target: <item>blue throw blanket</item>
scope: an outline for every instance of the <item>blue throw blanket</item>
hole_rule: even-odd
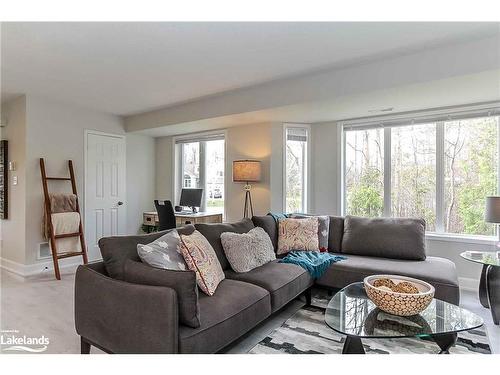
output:
[[[313,279],[317,279],[321,277],[331,264],[346,259],[345,257],[341,256],[334,255],[326,252],[323,253],[315,251],[290,251],[285,258],[279,260],[280,263],[288,263],[295,264],[302,267],[309,272]]]
[[[281,219],[289,218],[289,214],[283,213],[276,213],[270,212],[266,215],[272,216],[276,223]]]

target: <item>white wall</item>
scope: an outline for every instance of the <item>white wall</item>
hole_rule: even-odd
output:
[[[45,99],[41,97],[27,95],[25,101],[26,130],[24,134],[17,129],[15,134],[16,144],[12,148],[11,159],[17,161],[19,184],[14,190],[19,192],[19,201],[17,209],[22,212],[18,220],[7,221],[3,227],[4,248],[9,244],[9,249],[3,252],[8,259],[24,265],[34,265],[47,261],[37,259],[39,244],[45,242],[42,236],[41,227],[43,208],[43,197],[39,163],[39,157],[45,158],[47,175],[62,176],[68,175],[67,160],[73,160],[80,202],[84,202],[84,130],[89,129],[116,134],[125,134],[123,122],[120,117]],[[138,135],[127,135],[127,233],[132,234],[137,233],[142,217],[142,212],[151,209],[154,196],[155,170],[154,140],[150,137]],[[51,182],[51,190],[68,192],[70,188],[66,182]],[[15,233],[7,229],[14,226],[23,233]],[[16,108],[20,104],[16,103],[6,106]],[[21,155],[24,146],[25,158]],[[77,258],[70,258],[64,261],[72,261]],[[26,203],[23,211],[22,202]],[[15,258],[11,254],[17,254]]]
[[[174,150],[172,137],[155,138],[155,148],[156,170],[156,181],[155,198],[161,200],[171,200],[174,206],[178,203],[174,201],[173,183],[174,179],[173,160],[173,152]]]
[[[127,206],[127,234],[134,234],[139,233],[143,220],[142,212],[154,210],[154,206],[156,171],[155,140],[151,137],[139,135],[127,134],[126,138],[127,186],[127,199],[125,203]]]
[[[340,208],[337,203],[337,189],[337,178],[338,148],[341,146],[337,139],[337,127],[336,123],[326,123],[324,124],[313,124],[311,127],[311,143],[312,149],[310,153],[311,161],[311,209],[312,213],[321,214],[340,215]]]

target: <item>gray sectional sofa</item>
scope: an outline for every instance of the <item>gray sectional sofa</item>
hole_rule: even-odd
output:
[[[347,259],[332,265],[320,279],[313,280],[305,270],[298,266],[274,261],[245,273],[236,273],[231,269],[222,249],[220,234],[227,231],[245,233],[255,226],[260,226],[268,233],[276,249],[278,235],[276,221],[270,216],[258,216],[233,224],[199,224],[178,229],[187,232],[197,229],[206,237],[213,247],[227,277],[219,284],[214,297],[199,293],[194,282],[194,271],[170,271],[167,278],[162,270],[153,269],[140,263],[136,249],[136,244],[152,242],[164,232],[140,236],[109,237],[99,240],[103,262],[81,266],[77,269],[75,284],[75,319],[76,331],[81,337],[82,353],[89,353],[91,344],[109,353],[216,353],[249,331],[291,301],[303,293],[310,302],[310,290],[313,285],[337,290],[353,282],[361,281],[368,275],[384,273],[405,275],[425,280],[436,288],[436,298],[459,304],[459,287],[454,263],[447,259],[425,256],[425,221],[413,219],[367,219],[351,217],[330,217],[329,240],[329,252],[345,255]]]

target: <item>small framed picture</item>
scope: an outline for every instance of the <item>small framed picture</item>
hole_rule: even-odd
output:
[[[8,140],[1,140],[0,143],[0,219],[8,219]]]

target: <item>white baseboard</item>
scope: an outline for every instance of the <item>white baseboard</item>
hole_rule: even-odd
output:
[[[460,277],[458,278],[460,289],[465,290],[472,291],[476,292],[479,288],[479,279],[477,279]]]
[[[54,267],[53,266],[52,260],[28,265],[9,260],[4,258],[0,258],[0,268],[7,271],[19,276],[24,277],[29,277],[39,275],[43,273],[49,272],[53,272]],[[59,262],[59,266],[61,270],[71,268],[75,268],[82,263],[82,259],[80,257],[76,258],[72,258],[62,259]]]

